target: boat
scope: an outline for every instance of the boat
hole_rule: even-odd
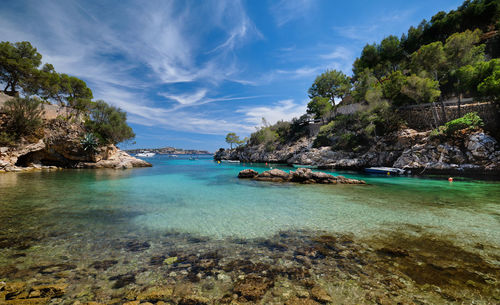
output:
[[[221,160],[222,162],[231,163],[240,163],[240,161],[238,160]]]
[[[363,170],[367,173],[377,174],[392,175],[403,175],[407,172],[404,169],[387,167],[369,167],[371,168],[366,168]]]
[[[144,152],[137,153],[136,156],[139,157],[152,157],[156,155],[156,153],[147,151],[142,151]]]
[[[318,167],[319,166],[311,165],[307,165],[297,164],[293,164],[291,165],[295,168],[302,168],[317,169]]]

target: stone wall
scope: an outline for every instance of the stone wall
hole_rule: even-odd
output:
[[[52,105],[44,104],[43,107],[44,112],[43,117],[46,120],[51,120],[56,118],[59,116],[64,117],[68,117],[74,111],[72,108],[68,107],[64,107],[56,105]],[[12,99],[12,97],[1,92],[0,93],[0,113],[2,113],[2,109],[5,102],[11,99]],[[82,116],[77,119],[82,120]],[[72,116],[75,117],[75,115]]]
[[[497,133],[500,129],[500,121],[498,109],[494,103],[484,102],[478,102],[476,103],[470,103],[461,105],[461,110],[459,115],[457,105],[449,105],[445,106],[446,119],[449,121],[460,117],[469,112],[477,112],[478,114],[483,120],[485,124],[485,129]],[[410,107],[397,109],[397,112],[402,119],[406,121],[408,127],[414,129],[422,131],[423,130],[429,130],[434,122],[432,112],[432,106],[425,106],[421,107]],[[442,121],[441,124],[445,122],[442,116],[442,110],[440,105],[436,105],[436,110]]]

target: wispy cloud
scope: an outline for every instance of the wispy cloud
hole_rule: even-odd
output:
[[[276,3],[270,7],[271,13],[273,14],[276,24],[280,27],[294,20],[306,17],[310,14],[310,11],[313,7],[315,1],[309,0],[281,0]]]
[[[373,35],[379,31],[379,25],[367,25],[345,26],[336,26],[332,28],[338,35],[354,40],[365,41],[363,42],[375,41],[376,39]]]
[[[291,120],[292,118],[299,117],[305,113],[307,104],[307,100],[302,103],[295,103],[295,101],[291,99],[281,100],[270,106],[247,107],[238,109],[237,112],[244,114],[246,118],[245,121],[254,125],[260,125],[262,121],[262,118],[265,118],[267,122],[273,124],[280,120]]]

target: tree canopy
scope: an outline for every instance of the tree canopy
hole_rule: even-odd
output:
[[[89,113],[89,118],[86,122],[85,125],[87,129],[98,137],[101,143],[110,144],[116,144],[124,141],[133,139],[135,135],[131,127],[127,125],[126,118],[127,120],[127,114],[119,108],[112,106],[101,100],[97,100],[91,107]]]
[[[228,144],[230,144],[231,149],[232,149],[234,143],[236,145],[240,145],[244,143],[244,141],[242,140],[240,140],[239,136],[234,133],[235,132],[231,132],[227,134],[225,139]]]
[[[343,98],[350,92],[351,86],[350,78],[340,71],[334,70],[327,70],[327,71],[318,76],[315,80],[311,87],[309,88],[308,93],[310,98],[319,97],[328,98],[332,105],[335,105],[335,98]]]

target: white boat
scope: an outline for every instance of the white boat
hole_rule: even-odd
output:
[[[138,157],[152,157],[156,155],[156,153],[147,151],[142,151],[144,152],[138,153],[135,155]]]
[[[407,172],[403,169],[387,167],[371,167],[369,168],[365,168],[364,171],[368,173],[376,174],[395,175],[403,175]]]
[[[302,168],[317,169],[318,167],[319,166],[310,165],[294,164],[291,165],[295,168]]]
[[[232,163],[240,163],[240,161],[238,160],[221,160],[221,162]]]

